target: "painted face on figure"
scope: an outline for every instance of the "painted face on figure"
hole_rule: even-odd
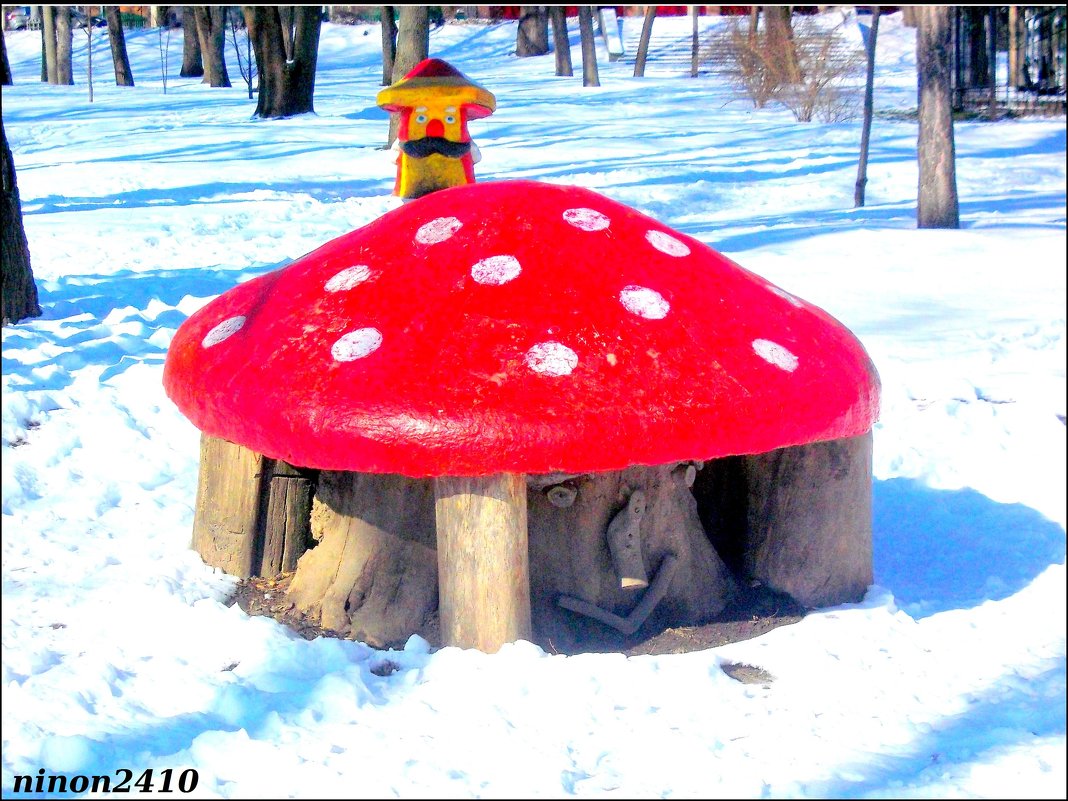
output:
[[[443,138],[453,142],[463,142],[469,140],[464,119],[459,108],[454,104],[428,102],[415,108],[409,113],[406,131],[408,140],[423,138]]]
[[[381,107],[400,116],[396,148],[397,177],[394,194],[405,199],[413,199],[437,190],[474,183],[474,165],[479,159],[478,149],[471,140],[467,127],[468,120],[489,116],[497,106],[493,94],[472,82],[450,65],[438,59],[426,59],[401,80],[380,91],[377,100]]]

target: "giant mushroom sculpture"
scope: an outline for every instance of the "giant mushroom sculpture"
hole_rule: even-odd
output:
[[[373,642],[393,641],[439,608],[443,642],[494,651],[504,642],[538,635],[562,639],[585,626],[609,625],[630,634],[650,616],[664,624],[699,623],[718,615],[734,592],[734,577],[715,549],[739,555],[727,560],[733,572],[790,593],[809,606],[860,599],[871,580],[870,432],[878,411],[878,377],[860,342],[833,317],[730,261],[702,243],[591,190],[526,181],[500,181],[442,190],[405,205],[280,269],[233,288],[190,316],[172,341],[163,378],[168,395],[204,433],[286,464],[321,471],[311,525],[320,543],[300,558],[290,591],[295,603],[322,615],[324,624]]]

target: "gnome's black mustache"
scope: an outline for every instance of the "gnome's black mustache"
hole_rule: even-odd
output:
[[[470,152],[471,142],[456,142],[440,137],[425,137],[406,141],[400,143],[400,147],[405,154],[414,158],[424,158],[433,154],[437,154],[452,158],[459,158]]]

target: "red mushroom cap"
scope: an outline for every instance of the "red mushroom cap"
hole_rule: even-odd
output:
[[[441,190],[399,208],[280,269],[233,288],[192,315],[175,334],[165,365],[164,387],[181,411],[205,432],[299,466],[420,476],[606,471],[628,466],[744,454],[865,433],[877,419],[879,385],[876,371],[859,341],[833,317],[732,262],[711,248],[619,203],[586,189],[524,181],[499,181]]]

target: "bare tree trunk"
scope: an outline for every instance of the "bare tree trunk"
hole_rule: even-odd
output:
[[[870,31],[867,43],[867,71],[864,101],[863,123],[858,172],[855,188],[855,207],[863,207],[865,200],[865,191],[867,179],[867,169],[871,129],[873,113],[873,96],[876,46],[880,14],[880,7],[875,5],[872,9],[872,17]]]
[[[598,68],[592,18],[592,6],[579,6],[578,11],[583,64],[583,87],[600,87]]]
[[[549,16],[552,22],[555,58],[556,76],[573,76],[573,70],[570,43],[567,25],[566,10],[563,6],[549,6]]]
[[[1022,62],[1020,44],[1020,22],[1018,6],[1009,6],[1008,24],[1009,28],[1008,34],[1009,60],[1009,86],[1013,88],[1019,88],[1023,85],[1022,76]]]
[[[2,233],[0,237],[0,253],[2,257],[2,324],[6,326],[26,318],[41,316],[37,292],[30,263],[30,256],[24,228],[14,163],[3,124],[0,118],[0,137],[2,141],[2,180],[3,200]]]
[[[690,77],[697,77],[699,68],[699,6],[695,5],[691,7],[692,27],[691,54],[691,62]]]
[[[905,27],[916,28],[917,26],[917,13],[920,7],[914,6],[902,6],[902,23]]]
[[[12,74],[6,48],[6,37],[0,35],[0,56],[2,56],[2,60],[0,60],[0,85],[5,85],[9,86],[13,84]]]
[[[45,35],[44,17],[45,15],[44,6],[35,6],[38,17],[41,23],[40,27],[41,47],[41,71],[40,78],[41,82],[48,82],[48,74],[47,43]]]
[[[545,55],[549,52],[548,33],[548,19],[543,6],[521,6],[521,16],[518,26],[516,52],[517,57],[525,57]]]
[[[225,62],[224,48],[225,22],[223,7],[195,6],[197,29],[204,69],[204,82],[213,87],[231,87]]]
[[[996,94],[997,84],[997,33],[998,7],[989,7],[987,11],[988,17],[987,42],[988,51],[987,55],[989,67],[989,100],[988,111],[990,119],[996,119],[997,111],[996,112],[997,98]]]
[[[57,54],[55,24],[55,6],[41,6],[42,28],[44,43],[45,62],[47,66],[47,82],[54,85],[58,80],[57,62]]]
[[[955,154],[950,77],[950,58],[951,42],[948,6],[924,6],[916,9],[917,25],[918,111],[919,116],[918,151],[919,178],[917,223],[919,228],[959,228],[959,209],[955,176]]]
[[[397,40],[397,30],[395,10],[393,6],[382,6],[381,12],[382,64],[382,86],[391,85],[394,64],[396,56]]]
[[[87,39],[87,45],[86,49],[87,55],[87,75],[88,95],[90,104],[94,101],[94,94],[93,81],[94,75],[93,71],[92,48],[92,36],[93,26],[89,25],[85,28]]]
[[[183,60],[180,77],[200,77],[204,75],[204,71],[194,8],[190,6],[183,6],[181,15],[183,34]]]
[[[769,52],[781,54],[782,59],[783,79],[786,84],[796,84],[800,82],[800,69],[793,34],[791,20],[792,10],[791,6],[763,6],[764,12]]]
[[[266,6],[243,6],[249,36],[255,49],[259,88],[258,103],[255,115],[264,118],[280,118],[313,111],[313,98],[318,45],[321,27],[319,6],[293,6],[293,27],[290,33],[292,58],[287,58],[285,40],[285,23],[278,7]]]
[[[427,6],[400,6],[397,47],[391,83],[394,83],[402,78],[429,55],[429,15]],[[400,114],[390,113],[390,126],[387,147],[392,146],[398,135]]]
[[[118,6],[107,6],[105,12],[114,67],[116,86],[135,86],[130,65]]]
[[[645,6],[643,24],[637,52],[633,77],[644,77],[644,75],[652,29],[656,14],[656,5]]]
[[[71,6],[55,6],[56,51],[56,83],[62,85],[73,85],[72,59],[71,61],[72,48]]]

